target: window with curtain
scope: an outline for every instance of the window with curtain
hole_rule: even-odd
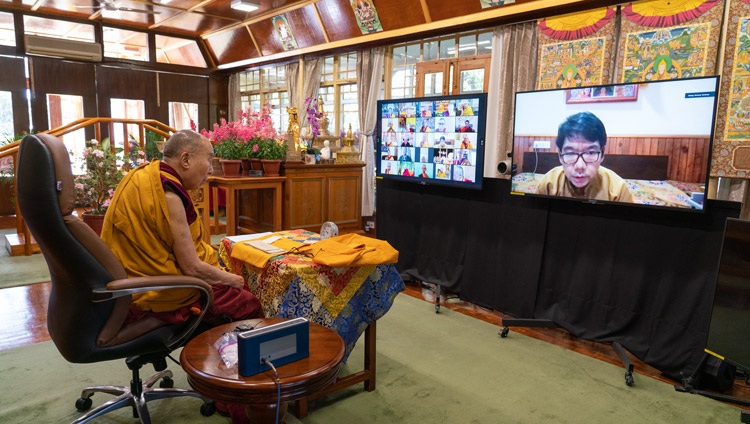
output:
[[[143,100],[131,99],[116,99],[114,98],[110,100],[111,114],[111,118],[122,119],[145,119],[145,103]],[[138,134],[138,124],[128,124],[124,129],[122,123],[115,123],[113,133],[110,137],[116,147],[124,147],[125,138],[137,140],[140,138]]]
[[[348,130],[350,123],[353,132],[359,130],[356,72],[357,52],[343,54],[324,58],[321,79],[321,85],[318,92],[318,96],[324,103],[324,108],[329,122],[328,129],[331,134],[337,135]]]
[[[0,91],[0,136],[1,140],[12,139],[14,136],[12,98],[11,91]]]
[[[198,103],[169,102],[169,126],[178,130],[191,128],[191,122],[193,122],[196,128],[200,128],[199,124],[197,120],[198,114]]]
[[[288,115],[286,108],[289,104],[289,97],[285,65],[279,65],[250,70],[239,74],[240,103],[242,111],[249,107],[253,112],[260,112],[263,106],[267,105],[277,131],[285,132],[288,125]],[[230,117],[231,120],[237,117]]]
[[[47,94],[47,102],[48,128],[53,129],[68,124],[84,117],[83,102],[83,97],[74,95]],[[80,129],[60,136],[71,156],[72,169],[75,174],[80,174],[84,172],[82,154],[85,148],[85,141],[86,141],[84,129]]]

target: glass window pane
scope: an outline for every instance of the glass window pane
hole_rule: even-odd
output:
[[[483,92],[484,84],[484,68],[479,68],[481,69],[465,70],[460,72],[460,94],[468,93],[472,93]]]
[[[443,72],[437,72],[435,73],[429,73],[425,74],[424,79],[424,95],[429,96],[442,95],[443,79]]]
[[[438,43],[437,39],[432,41],[424,42],[423,49],[423,60],[426,61],[438,60]]]
[[[478,35],[477,48],[478,48],[477,53],[478,55],[491,54],[492,44],[492,32],[483,32]]]
[[[156,45],[156,62],[180,65],[206,68],[207,65],[202,53],[195,40],[175,37],[156,35],[155,39]]]
[[[405,65],[405,59],[406,49],[403,45],[399,47],[394,47],[392,55],[393,67],[399,67]]]
[[[406,64],[417,64],[420,60],[420,44],[412,44],[407,46],[406,51]]]
[[[476,55],[476,37],[475,33],[470,35],[465,35],[460,37],[459,42],[458,53],[459,51],[459,57],[473,56]]]
[[[84,117],[83,108],[83,96],[67,95],[47,94],[48,128],[53,129],[71,123]],[[84,172],[83,167],[84,164],[82,154],[85,148],[85,134],[84,129],[80,129],[60,136],[71,155],[72,169],[75,174],[80,174]]]
[[[117,99],[113,98],[110,102],[111,106],[111,117],[117,119],[145,119],[145,103],[143,100],[127,99]],[[124,141],[125,137],[122,123],[114,123],[114,133],[110,135],[110,139],[113,140],[115,146],[120,148],[124,147]],[[140,138],[138,125],[134,124],[127,124],[127,138],[137,140]]]
[[[0,141],[8,140],[13,138],[15,134],[14,131],[13,110],[12,105],[12,96],[10,91],[0,91]]]
[[[169,126],[178,130],[192,128],[191,123],[195,124],[195,128],[200,128],[199,124],[197,120],[198,116],[198,104],[193,103],[169,102]]]
[[[353,132],[359,129],[358,107],[357,94],[357,84],[349,84],[347,85],[341,85],[341,90],[340,105],[341,103],[340,119],[341,125],[338,129],[339,133],[342,131],[347,131],[350,124]]]
[[[24,15],[24,30],[26,34],[36,35],[90,42],[95,42],[95,33],[93,25],[84,24],[66,21]]]
[[[126,30],[109,27],[103,27],[103,37],[104,41],[103,46],[104,56],[122,59],[145,61],[149,61],[148,46],[148,37],[146,33]]]
[[[447,59],[456,57],[455,39],[449,38],[451,39],[446,39],[440,40],[440,48],[439,59]]]
[[[16,46],[15,38],[15,34],[14,19],[12,13],[0,12],[0,45],[11,46]]]
[[[321,78],[321,81],[333,81],[334,77],[334,57],[326,57],[323,62],[323,66]]]

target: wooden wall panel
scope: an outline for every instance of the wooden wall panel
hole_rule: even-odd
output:
[[[440,0],[425,0],[429,10],[432,20],[434,21],[453,18],[483,11],[479,0],[450,1]]]
[[[29,132],[30,125],[29,120],[28,107],[25,90],[26,84],[25,69],[24,60],[21,58],[0,56],[0,69],[4,70],[0,74],[0,91],[11,91],[14,133],[21,134],[24,132]]]
[[[322,22],[330,40],[335,41],[356,37],[362,35],[352,9],[348,0],[320,0],[316,5],[321,17]]]
[[[280,41],[276,33],[271,19],[259,21],[249,26],[251,31],[259,46],[261,56],[266,56],[282,52],[284,51]]]
[[[90,63],[81,63],[49,58],[33,57],[30,61],[32,91],[33,93],[31,105],[32,117],[36,131],[50,130],[47,115],[47,94],[78,95],[83,97],[84,116],[98,116],[97,105],[97,83],[102,87],[107,87],[101,81],[97,82],[96,64]],[[93,130],[90,135],[87,131],[87,137],[93,137]]]
[[[420,0],[374,0],[373,2],[378,13],[384,31],[393,30],[426,23]],[[459,12],[450,17],[462,15],[467,13],[467,9],[471,9],[470,5],[471,1],[464,0],[460,1],[452,1],[436,0],[437,3],[448,3],[454,5]],[[477,8],[480,1],[476,0]],[[432,14],[432,21],[436,20]]]
[[[113,68],[102,66],[97,66],[97,83],[99,102],[99,116],[111,117],[110,101],[112,98],[145,100],[145,116],[149,118],[158,119],[162,119],[158,111],[157,101],[157,84],[156,73],[152,72],[124,69]]]
[[[212,36],[205,39],[206,44],[218,64],[229,63],[247,59],[258,58],[260,54],[255,46],[249,33],[246,27],[241,27],[236,29],[220,33]]]
[[[289,22],[295,37],[300,48],[313,46],[319,44],[323,44],[326,42],[322,27],[316,11],[315,6],[312,4],[302,8],[296,9],[286,13],[287,20]]]
[[[669,157],[668,179],[685,182],[704,183],[707,177],[706,161],[709,156],[710,140],[705,137],[676,136],[672,137],[609,137],[605,150],[605,154],[618,155],[665,155]],[[540,149],[539,152],[558,152],[555,143],[555,136],[518,136],[514,142],[513,163],[517,168],[518,172],[533,172],[533,169],[526,169],[524,165],[523,152],[534,152],[533,145],[534,141],[549,141],[552,147],[551,149]]]
[[[183,74],[175,74],[159,73],[159,90],[160,94],[159,98],[160,102],[158,106],[159,113],[158,117],[153,117],[169,125],[169,102],[197,103],[199,110],[198,115],[191,118],[199,125],[198,129],[210,127],[209,118],[209,78],[204,76],[194,76]]]

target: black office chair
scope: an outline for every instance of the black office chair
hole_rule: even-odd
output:
[[[50,336],[64,358],[71,363],[89,363],[125,358],[128,368],[133,371],[130,386],[95,386],[84,389],[75,406],[80,411],[90,410],[92,403],[91,396],[96,392],[104,392],[117,396],[73,422],[82,423],[122,407],[131,406],[135,417],[145,424],[151,423],[146,401],[181,396],[190,396],[202,399],[201,413],[208,416],[214,412],[214,404],[193,391],[173,388],[172,372],[167,369],[166,359],[171,351],[183,345],[198,326],[213,298],[211,287],[200,279],[179,275],[128,278],[121,264],[93,230],[72,214],[75,202],[74,184],[69,155],[62,141],[52,135],[26,135],[20,144],[17,173],[17,194],[20,209],[25,222],[41,250],[50,270],[51,284],[47,321]],[[155,319],[145,319],[123,326],[131,301],[131,294],[147,291],[187,287],[198,289],[201,294],[202,312],[181,324],[167,324]],[[148,363],[152,363],[157,373],[144,382],[139,375],[140,368]],[[160,380],[160,388],[151,387]]]

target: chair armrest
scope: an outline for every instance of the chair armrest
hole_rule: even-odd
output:
[[[210,284],[198,278],[181,275],[164,275],[162,276],[136,277],[110,281],[104,290],[100,289],[92,291],[93,297],[92,302],[98,302],[109,301],[118,298],[148,291],[184,288],[198,289],[201,294],[202,305],[200,313],[181,333],[176,336],[170,345],[170,350],[182,344],[196,329],[213,301],[213,291]]]

